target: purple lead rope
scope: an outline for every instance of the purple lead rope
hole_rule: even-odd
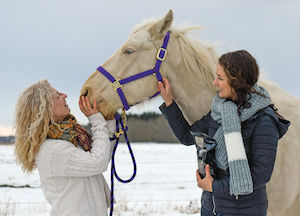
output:
[[[127,143],[128,148],[132,159],[133,165],[134,170],[132,175],[129,179],[125,180],[121,179],[118,175],[115,168],[115,159],[114,161],[116,151],[119,143],[119,135],[118,137],[114,136],[115,137],[110,140],[112,140],[116,139],[116,143],[115,143],[112,155],[111,168],[111,199],[110,216],[114,215],[113,214],[114,198],[114,175],[117,179],[117,180],[123,183],[128,183],[132,181],[135,178],[136,174],[137,168],[133,152],[131,148],[129,140],[127,134],[128,127],[124,125],[123,121],[120,115],[117,113],[115,118],[116,120],[116,129],[117,133],[119,133],[121,129],[124,133],[125,138]]]
[[[111,140],[115,140],[116,138],[116,143],[114,147],[112,155],[111,170],[111,201],[110,216],[114,215],[113,214],[114,196],[114,175],[119,182],[126,183],[130,182],[136,177],[136,164],[135,160],[128,138],[127,133],[128,127],[124,123],[121,116],[118,113],[115,118],[116,120],[116,132],[114,136]],[[101,66],[96,69],[107,78],[111,83],[112,87],[118,94],[123,105],[123,111],[125,116],[125,110],[128,110],[130,107],[123,92],[122,87],[125,84],[150,75],[155,74],[157,78],[157,80],[163,82],[163,79],[160,70],[161,63],[165,60],[167,53],[166,49],[169,41],[170,36],[170,32],[167,32],[164,38],[163,44],[157,53],[156,59],[156,63],[153,69],[148,70],[131,76],[123,79],[117,79],[113,76]],[[114,161],[116,150],[118,146],[119,142],[119,136],[124,134],[127,144],[133,163],[134,170],[132,176],[128,180],[124,180],[120,178],[117,174],[115,167],[115,161]],[[151,98],[157,96],[160,92],[156,92]]]

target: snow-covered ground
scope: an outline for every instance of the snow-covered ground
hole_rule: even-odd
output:
[[[137,167],[137,177],[130,183],[125,184],[119,183],[115,178],[115,195],[117,202],[114,207],[114,215],[127,216],[181,216],[186,215],[193,216],[200,215],[200,201],[201,191],[196,184],[195,172],[197,165],[195,147],[188,147],[178,144],[135,143],[132,143],[132,148],[136,159]],[[4,215],[3,211],[9,211],[7,215],[24,216],[40,216],[49,215],[50,208],[43,195],[40,185],[38,172],[36,170],[30,175],[23,173],[20,167],[15,164],[13,152],[13,146],[0,145],[0,185],[28,186],[23,188],[0,187],[0,215]],[[126,144],[122,144],[118,147],[115,160],[117,171],[120,177],[125,179],[131,176],[133,169],[132,162]],[[110,186],[110,167],[104,175]]]

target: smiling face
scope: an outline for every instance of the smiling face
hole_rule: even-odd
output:
[[[66,100],[67,95],[63,93],[59,92],[54,88],[52,87],[51,89],[53,101],[53,117],[55,122],[58,123],[62,121],[66,116],[70,114],[70,110],[67,104],[65,98]]]
[[[234,90],[229,84],[229,80],[225,72],[223,67],[219,64],[218,64],[216,72],[216,76],[217,75],[214,81],[213,80],[213,85],[218,88],[219,97],[226,99],[236,100],[236,95]]]

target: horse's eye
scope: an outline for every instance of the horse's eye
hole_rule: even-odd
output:
[[[128,48],[123,52],[126,54],[131,54],[135,51],[133,49],[129,48]]]

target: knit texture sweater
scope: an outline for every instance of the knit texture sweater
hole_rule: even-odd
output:
[[[113,143],[109,142],[109,136],[112,136],[115,131],[115,121],[105,121],[101,113],[97,113],[88,118],[91,125],[93,140],[91,152],[85,152],[83,149],[75,147],[72,143],[64,140],[54,139],[47,139],[41,146],[38,154],[35,159],[36,165],[40,175],[41,187],[46,199],[51,206],[50,215],[55,216],[107,216],[107,209],[110,204],[110,192],[107,184],[102,174],[107,169],[113,147]]]

